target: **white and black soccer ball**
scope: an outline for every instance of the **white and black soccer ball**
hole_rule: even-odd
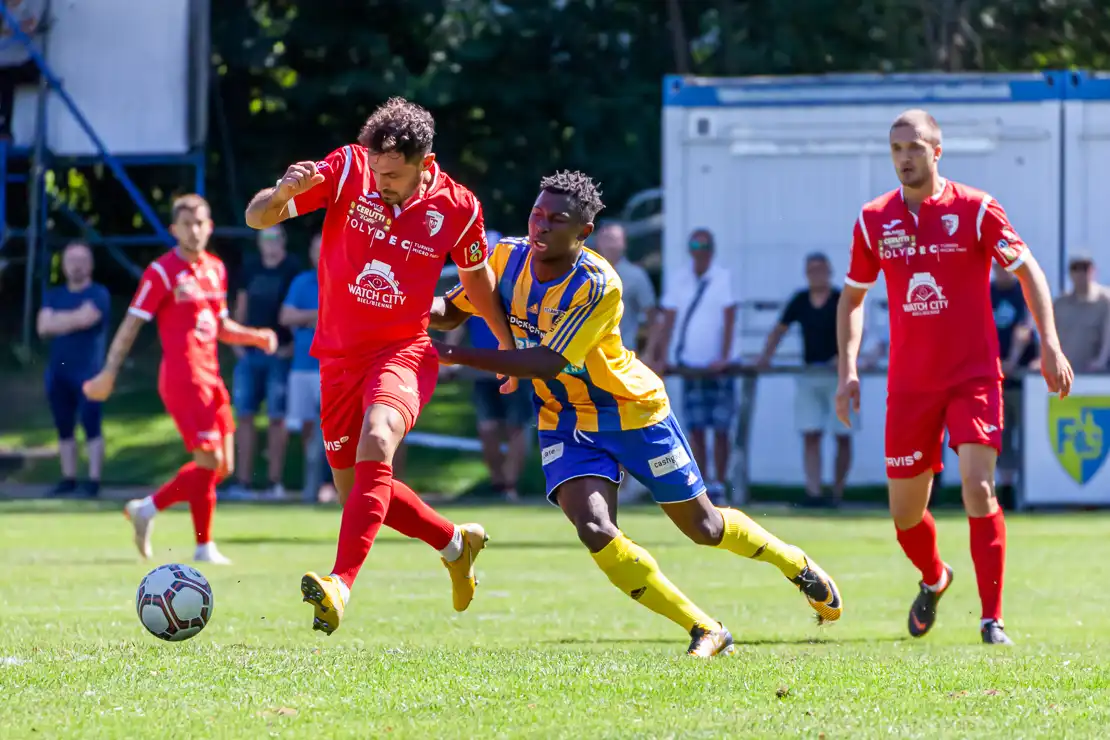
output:
[[[160,639],[171,641],[182,641],[192,638],[203,629],[211,617],[214,604],[212,589],[206,578],[197,570],[189,566],[178,564],[167,564],[155,568],[142,579],[136,595],[136,606],[139,619],[147,630]]]

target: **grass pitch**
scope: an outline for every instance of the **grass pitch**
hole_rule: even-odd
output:
[[[977,643],[977,599],[962,516],[941,516],[942,552],[957,571],[934,633],[917,642],[907,637],[904,624],[917,577],[898,551],[889,522],[881,516],[757,516],[772,531],[807,548],[838,580],[847,604],[842,623],[818,629],[803,598],[769,566],[690,544],[654,509],[628,510],[621,517],[622,528],[654,554],[673,581],[730,627],[741,646],[737,656],[706,662],[687,660],[682,631],[615,591],[593,564],[558,511],[538,508],[450,510],[455,521],[482,520],[493,539],[479,561],[481,587],[472,608],[460,616],[451,611],[448,576],[429,548],[385,532],[360,576],[343,628],[329,639],[310,630],[310,609],[299,602],[298,578],[305,569],[328,569],[333,558],[337,511],[223,506],[216,515],[218,541],[235,566],[201,568],[215,588],[215,615],[204,633],[184,644],[163,643],[145,632],[134,615],[133,594],[148,566],[137,561],[119,511],[75,504],[0,504],[0,734],[5,738],[131,738],[159,734],[193,738],[319,737],[762,738],[1102,737],[1110,717],[1110,650],[1105,635],[1110,612],[1108,516],[1092,514],[1011,518],[1006,617],[1017,648],[991,649]],[[159,516],[156,533],[157,564],[190,556],[187,513],[175,511]]]

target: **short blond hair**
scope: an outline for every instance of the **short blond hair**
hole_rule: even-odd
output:
[[[936,119],[929,113],[922,109],[910,109],[900,114],[891,125],[891,130],[905,126],[911,127],[923,135],[925,139],[935,146],[940,145],[942,140],[942,131]]]

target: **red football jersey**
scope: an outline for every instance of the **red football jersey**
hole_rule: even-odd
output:
[[[948,180],[941,191],[923,202],[916,216],[907,209],[900,189],[884,194],[864,206],[855,225],[847,284],[865,289],[875,283],[881,270],[886,280],[889,306],[890,350],[888,389],[892,391],[941,390],[973,378],[1002,378],[1001,361],[990,296],[991,260],[1012,271],[1026,259],[1027,248],[1010,223],[1002,206],[982,191]]]
[[[400,340],[419,337],[427,331],[431,304],[448,253],[461,271],[477,269],[486,263],[488,248],[481,205],[474,194],[451,179],[433,162],[431,184],[424,193],[402,206],[385,205],[377,191],[366,148],[351,144],[335,151],[316,165],[326,181],[292,200],[287,207],[292,217],[326,207],[318,272],[320,289],[318,321],[311,354],[319,358],[349,357]]]
[[[217,355],[220,320],[228,314],[226,299],[227,285],[226,269],[221,259],[204,251],[196,262],[185,261],[175,248],[152,262],[145,271],[128,312],[145,320],[156,320],[163,352],[159,380],[180,384],[190,384],[205,388],[222,385]]]

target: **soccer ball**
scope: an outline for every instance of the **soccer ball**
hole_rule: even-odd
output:
[[[204,576],[194,568],[179,564],[167,564],[154,569],[145,576],[139,586],[136,597],[136,606],[139,619],[147,630],[157,637],[167,641],[182,641],[193,637],[203,629],[211,617],[214,604],[212,589]]]

